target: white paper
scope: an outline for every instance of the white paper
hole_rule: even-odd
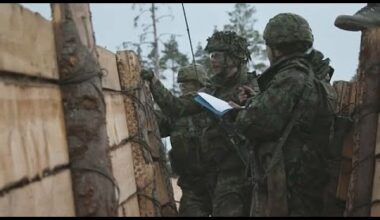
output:
[[[215,97],[203,92],[198,92],[199,97],[200,96],[206,101],[216,110],[220,112],[224,112],[225,111],[234,108],[231,106],[225,101]]]

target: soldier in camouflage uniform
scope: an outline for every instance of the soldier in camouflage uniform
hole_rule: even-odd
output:
[[[322,212],[322,196],[329,177],[326,168],[326,154],[329,141],[329,133],[336,103],[336,94],[329,82],[333,71],[329,64],[329,59],[323,59],[323,54],[312,48],[313,42],[313,35],[308,23],[305,19],[298,15],[290,13],[283,13],[271,18],[265,29],[264,34],[270,66],[258,79],[261,94],[247,100],[246,109],[240,111],[235,124],[245,136],[249,137],[255,148],[262,171],[261,178],[264,187],[260,190],[266,194],[266,199],[262,200],[261,209],[254,210],[254,215],[275,216],[319,216]]]
[[[215,117],[202,108],[194,101],[192,96],[178,98],[174,96],[158,82],[155,76],[151,81],[151,91],[156,102],[162,109],[166,109],[171,116],[178,117],[194,114],[200,112],[207,112],[209,115],[207,123],[207,127],[202,130],[201,141],[201,152],[200,156],[202,161],[204,174],[208,179],[209,192],[212,199],[212,216],[248,216],[249,212],[250,194],[251,187],[245,172],[245,167],[238,155],[233,148],[231,141],[219,124],[219,121]],[[215,32],[208,40],[205,50],[210,54],[211,64],[213,75],[208,85],[200,90],[227,101],[232,101],[242,105],[239,101],[238,95],[243,86],[248,86],[258,93],[256,78],[248,76],[246,65],[250,58],[247,40],[228,30],[227,31]],[[233,121],[236,116],[236,112],[228,115],[227,121]],[[142,71],[143,78],[150,79],[149,71]]]
[[[165,137],[170,136],[170,139],[172,148],[169,152],[169,157],[172,169],[179,177],[177,184],[181,187],[182,195],[180,202],[179,211],[179,216],[196,216],[207,217],[211,214],[212,208],[211,199],[209,195],[206,182],[208,178],[203,176],[200,160],[200,142],[199,138],[202,130],[205,126],[206,121],[205,119],[206,115],[202,113],[184,117],[174,118],[169,114],[165,114],[161,111],[156,111],[157,121],[158,121],[161,137]],[[206,85],[208,78],[204,67],[200,65],[196,65],[196,72],[193,64],[180,69],[178,73],[177,81],[180,85],[182,96],[186,96],[197,91],[202,87]]]

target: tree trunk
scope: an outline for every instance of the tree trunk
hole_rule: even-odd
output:
[[[157,73],[158,78],[160,78],[159,65],[159,60],[158,41],[157,30],[156,21],[157,23],[155,12],[155,5],[153,2],[151,8],[152,17],[153,33],[154,39],[153,43],[154,49],[154,71],[156,75]]]
[[[117,216],[117,202],[115,198],[115,190],[114,179],[112,175],[110,160],[106,152],[108,145],[107,133],[106,129],[105,106],[104,97],[102,91],[100,75],[100,67],[97,58],[95,47],[95,41],[92,28],[91,17],[88,4],[51,4],[59,69],[60,78],[62,85],[61,89],[62,93],[66,128],[66,132],[68,143],[76,213],[77,216]]]
[[[153,161],[152,156],[156,155],[149,146],[146,146],[147,137],[144,131],[146,131],[146,123],[145,112],[144,97],[142,92],[143,82],[139,77],[140,67],[139,61],[133,52],[125,51],[117,51],[117,63],[121,87],[122,91],[129,91],[128,94],[124,96],[124,100],[127,116],[128,131],[130,137],[134,137],[131,142],[134,172],[136,183],[138,203],[139,203],[140,216],[145,217],[154,217],[161,216],[161,211],[158,202],[155,184]]]
[[[125,95],[124,101],[127,114],[127,119],[129,134],[133,139],[131,143],[135,175],[137,187],[137,193],[140,209],[140,216],[175,216],[177,213],[172,187],[166,161],[166,154],[160,136],[153,108],[153,102],[149,88],[146,84],[140,77],[140,65],[135,53],[131,51],[119,51],[117,54],[117,61],[121,87]]]
[[[379,204],[380,198],[380,161],[379,157],[380,153],[380,118],[379,116],[377,131],[376,145],[375,156],[376,159],[375,164],[375,171],[373,181],[372,201],[371,212],[370,216],[374,216],[379,217],[380,215],[380,202]]]
[[[376,135],[380,100],[380,28],[363,30],[361,41],[361,48],[359,58],[359,93],[359,104],[357,114],[355,118],[354,144],[353,169],[350,184],[346,215],[351,216],[370,216],[372,188],[374,172],[375,152]]]

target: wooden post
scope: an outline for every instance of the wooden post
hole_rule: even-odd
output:
[[[143,95],[142,91],[143,83],[139,77],[140,65],[136,56],[134,56],[133,52],[125,51],[119,51],[117,54],[117,62],[121,87],[122,91],[129,91],[128,95],[124,95],[124,100],[127,117],[128,130],[130,137],[134,137],[134,141],[131,142],[133,160],[137,191],[136,195],[138,199],[140,214],[141,217],[150,216],[161,216],[160,208],[160,204],[157,204],[158,199],[157,199],[152,155],[153,153],[150,147],[146,143],[147,138],[143,131],[146,124],[144,110],[145,112],[145,106],[143,103]]]
[[[132,144],[133,159],[140,211],[140,216],[173,216],[177,215],[172,186],[168,172],[166,168],[166,159],[157,124],[155,118],[153,109],[153,101],[148,86],[140,77],[140,65],[135,53],[131,51],[118,51],[117,56],[118,70],[122,89],[126,95],[124,99],[127,115],[128,127],[130,136],[135,137]]]
[[[353,132],[353,128],[350,128],[347,134],[342,141],[344,142],[339,144],[343,145],[342,146],[339,163],[339,171],[338,175],[336,179],[336,186],[334,194],[329,196],[334,196],[339,200],[345,202],[347,198],[347,193],[349,181],[351,173],[352,165],[352,158],[353,138],[352,140]],[[338,81],[334,83],[334,87],[338,95],[338,99],[337,112],[339,112],[339,115],[346,117],[350,117],[355,109],[356,104],[355,100],[356,94],[356,83],[354,82]],[[338,212],[343,215],[344,209],[344,203],[342,207],[336,207],[337,209],[342,208]],[[343,127],[339,129],[344,129]]]
[[[118,198],[119,203],[118,212],[118,217],[127,216],[139,216],[140,214],[137,197],[135,196],[136,190],[136,184],[134,172],[131,144],[128,140],[130,138],[127,125],[126,112],[123,96],[120,85],[119,74],[117,69],[116,54],[104,48],[98,46],[97,50],[99,57],[100,66],[108,73],[102,78],[102,84],[106,105],[106,120],[109,145],[108,153],[109,153],[112,165],[113,174],[119,186],[120,195]]]
[[[95,48],[95,41],[92,28],[91,17],[88,4],[51,4],[56,45],[58,60],[60,79],[63,84],[61,88],[63,103],[71,169],[76,213],[77,216],[117,216],[117,202],[115,198],[115,183],[112,175],[110,162],[106,152],[108,145],[105,115],[105,104],[101,86],[100,71]]]
[[[145,97],[145,104],[151,108],[147,108],[147,110],[145,115],[147,123],[146,126],[147,137],[150,144],[154,149],[155,154],[152,155],[154,163],[155,168],[156,180],[156,185],[158,194],[158,198],[161,204],[161,210],[162,216],[177,216],[177,211],[172,184],[168,167],[167,166],[167,156],[165,147],[162,142],[158,124],[156,118],[153,108],[154,104],[150,90],[148,85],[144,81],[143,93]]]
[[[379,217],[380,215],[380,202],[379,204],[380,198],[380,161],[379,157],[380,153],[380,116],[378,119],[377,135],[376,140],[376,147],[375,154],[376,158],[375,165],[375,171],[373,181],[372,200],[371,212],[370,216],[374,216]]]
[[[328,164],[329,168],[328,169],[332,178],[325,192],[324,211],[324,216],[343,216],[345,210],[345,206],[347,198],[348,186],[349,185],[352,168],[352,151],[354,143],[353,142],[353,128],[352,124],[348,118],[353,114],[357,105],[356,100],[356,96],[357,82],[335,81],[333,86],[338,95],[337,102],[336,111],[339,116],[334,123],[334,137],[335,142],[333,143],[334,149],[330,152],[332,157]]]
[[[346,214],[349,216],[370,216],[373,179],[374,173],[375,151],[376,138],[380,97],[380,28],[365,30],[362,33],[360,54],[359,57],[359,68],[358,113],[355,118],[354,143],[353,168],[353,172],[351,176]]]

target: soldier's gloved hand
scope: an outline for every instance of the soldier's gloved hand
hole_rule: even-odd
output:
[[[254,95],[255,93],[255,91],[251,88],[247,86],[244,85],[244,86],[238,88],[239,90],[238,98],[240,103],[243,104],[247,101],[247,99]]]
[[[154,72],[150,69],[143,69],[140,73],[141,78],[150,82],[151,82],[154,77]]]

